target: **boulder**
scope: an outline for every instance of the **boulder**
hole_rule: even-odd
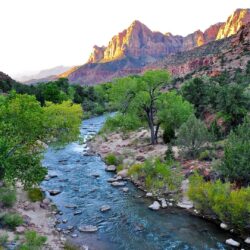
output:
[[[75,215],[83,214],[82,213],[82,211],[78,210],[79,211],[75,211],[74,214]]]
[[[230,238],[231,239],[227,239],[226,241],[226,245],[227,244],[231,246],[238,247],[240,246],[240,243]]]
[[[98,229],[98,227],[91,225],[83,225],[85,226],[81,226],[77,229],[81,232],[85,232],[89,233],[96,232]]]
[[[154,201],[153,204],[152,204],[148,207],[152,210],[159,210],[160,208],[160,203],[158,201]]]
[[[129,188],[125,187],[123,188],[122,189],[123,192],[128,192],[129,190]]]
[[[228,230],[228,225],[224,223],[221,223],[220,226],[222,229],[227,230]]]
[[[250,244],[250,237],[247,237],[245,240],[246,245],[247,244]]]
[[[184,201],[186,202],[183,201],[182,202],[178,202],[177,205],[178,207],[186,209],[190,209],[193,208],[193,203],[188,201]]]
[[[127,178],[128,176],[128,169],[124,169],[120,171],[117,173],[117,175],[122,177],[123,178]]]
[[[101,212],[105,212],[111,209],[112,208],[108,205],[103,205],[100,209]]]
[[[161,207],[163,208],[167,208],[167,206],[168,206],[166,201],[163,197],[163,199],[161,199]]]
[[[116,170],[116,166],[112,165],[108,165],[110,166],[106,166],[105,171],[110,172],[115,172]]]
[[[146,197],[153,197],[153,194],[151,192],[147,192],[149,193],[146,193]]]
[[[26,228],[22,226],[17,226],[19,227],[16,227],[15,231],[16,229],[16,233],[21,234],[23,234],[26,230]]]
[[[46,205],[49,205],[50,203],[50,199],[46,198],[44,199],[43,199],[42,203]]]

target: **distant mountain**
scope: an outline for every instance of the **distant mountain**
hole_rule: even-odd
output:
[[[62,77],[67,77],[72,84],[92,85],[109,81],[115,78],[130,75],[143,73],[145,70],[152,69],[166,68],[175,76],[183,76],[200,70],[200,68],[210,68],[213,72],[206,72],[213,75],[215,70],[218,72],[226,67],[215,67],[218,63],[218,58],[226,53],[226,51],[234,53],[232,50],[231,38],[235,35],[237,40],[242,33],[241,30],[245,25],[244,32],[247,32],[248,24],[250,21],[250,9],[238,9],[229,17],[226,22],[218,23],[211,26],[203,32],[198,30],[186,36],[173,35],[169,32],[164,34],[163,33],[151,31],[148,27],[139,21],[135,21],[126,29],[112,38],[107,46],[100,47],[95,45],[91,54],[86,64],[68,69],[63,72],[57,73],[50,71],[45,71],[46,74],[35,75],[36,80],[31,80],[27,83],[39,82],[53,80]],[[226,62],[227,68],[244,67],[246,64],[246,58],[239,63],[241,54],[234,57],[227,54],[227,58],[232,57],[231,61]],[[240,47],[241,50],[247,50],[249,45],[241,43],[245,38],[238,43],[245,48]],[[238,62],[233,63],[236,57]]]
[[[30,83],[41,80],[52,80],[57,78],[55,76],[65,72],[66,71],[70,69],[71,69],[71,67],[59,66],[51,68],[43,70],[37,73],[37,74],[22,76],[15,77],[15,79],[21,82],[29,84]]]
[[[227,20],[226,22],[214,24],[203,32],[199,30],[185,37],[179,36],[175,36],[170,33],[163,34],[159,32],[153,32],[145,25],[138,21],[134,21],[129,27],[111,39],[107,46],[99,47],[95,46],[86,64],[76,68],[72,68],[66,75],[71,83],[77,83],[85,85],[91,85],[100,83],[110,81],[114,78],[134,74],[139,74],[148,69],[153,68],[163,67],[163,60],[167,65],[171,59],[170,71],[175,75],[179,74],[181,70],[174,69],[173,66],[178,64],[182,55],[187,59],[188,55],[195,54],[196,48],[199,55],[199,49],[212,42],[217,41],[216,45],[208,46],[202,56],[206,57],[210,53],[209,48],[214,47],[218,48],[217,53],[220,53],[220,49],[221,39],[225,39],[235,34],[245,25],[250,21],[250,9],[237,9]],[[184,73],[190,73],[189,70],[182,69]],[[185,53],[189,51],[191,53]],[[173,60],[177,60],[175,63]]]

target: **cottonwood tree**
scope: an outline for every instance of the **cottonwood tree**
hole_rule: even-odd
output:
[[[154,70],[145,72],[141,77],[130,77],[118,79],[112,89],[112,97],[119,109],[123,113],[131,113],[136,114],[141,118],[139,119],[145,120],[150,130],[151,136],[151,143],[156,144],[158,140],[158,134],[161,122],[157,116],[158,113],[161,108],[162,100],[162,94],[163,96],[162,88],[168,84],[170,79],[170,75],[167,71],[161,70]]]

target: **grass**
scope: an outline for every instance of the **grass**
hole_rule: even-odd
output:
[[[23,219],[19,214],[15,213],[7,213],[3,215],[1,219],[1,223],[5,226],[13,230],[18,226],[22,225],[23,223]]]
[[[13,189],[11,189],[7,187],[4,187],[0,188],[0,205],[1,203],[3,207],[8,207],[8,208],[13,206],[15,204],[16,200],[16,191]]]

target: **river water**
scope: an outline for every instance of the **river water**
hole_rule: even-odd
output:
[[[149,210],[148,206],[152,201],[143,197],[143,193],[135,188],[130,182],[125,185],[129,188],[129,193],[124,193],[121,188],[113,187],[106,181],[114,175],[104,171],[105,165],[98,155],[91,156],[87,154],[87,147],[86,143],[73,142],[61,149],[48,149],[45,155],[43,163],[48,169],[50,175],[55,175],[55,177],[43,182],[42,186],[44,190],[61,189],[61,194],[54,196],[50,196],[47,191],[47,196],[51,198],[61,212],[61,215],[57,215],[59,222],[58,227],[64,230],[68,233],[68,237],[71,238],[72,234],[77,234],[76,238],[71,239],[78,243],[88,245],[90,250],[136,250],[191,249],[230,249],[224,243],[226,239],[230,237],[229,233],[222,230],[217,226],[211,223],[191,215],[185,211],[180,209],[173,209],[168,208],[157,212]],[[95,118],[84,120],[81,127],[81,135],[84,141],[98,132],[105,121],[106,116],[101,116]],[[97,233],[83,233],[78,231],[77,228],[82,225],[93,225],[98,227]],[[107,205],[111,206],[111,210],[104,213],[100,212],[100,206]],[[69,233],[66,228],[73,226],[73,230]],[[94,177],[93,174],[100,174],[98,178]],[[77,208],[72,208],[73,204]]]

